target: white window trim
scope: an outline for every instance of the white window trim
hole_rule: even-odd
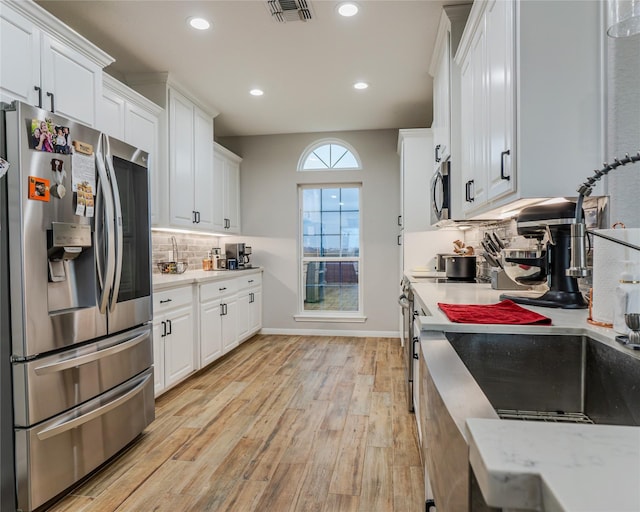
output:
[[[363,229],[362,206],[362,190],[363,184],[351,182],[345,183],[331,183],[298,184],[298,230],[297,253],[298,279],[298,312],[294,316],[294,321],[307,322],[365,322],[367,318],[364,314],[363,299],[363,285],[360,278],[363,274]],[[332,257],[320,258],[324,261],[358,261],[358,311],[347,311],[343,312],[332,310],[322,311],[304,310],[304,279],[303,264],[305,260],[302,249],[303,237],[302,208],[302,193],[304,189],[341,188],[359,188],[359,257]],[[310,257],[309,260],[316,260],[318,257]]]
[[[316,141],[307,147],[302,154],[298,162],[297,169],[298,172],[325,172],[362,170],[362,165],[361,160],[356,150],[349,144],[341,139],[333,138],[327,138]],[[342,146],[351,152],[357,162],[357,167],[326,168],[310,169],[305,169],[304,165],[307,159],[311,154],[314,151],[318,148],[330,144],[334,144]]]

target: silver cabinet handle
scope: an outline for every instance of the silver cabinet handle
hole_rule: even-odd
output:
[[[88,354],[63,361],[44,365],[34,368],[35,375],[43,375],[60,372],[72,368],[84,365],[113,355],[131,348],[141,343],[145,340],[149,338],[149,332],[145,332],[125,342],[109,348]]]
[[[96,418],[105,414],[126,402],[141,392],[146,383],[152,377],[148,374],[144,379],[131,390],[124,395],[112,401],[107,404],[67,422],[47,428],[36,434],[40,440],[45,440],[78,427]]]

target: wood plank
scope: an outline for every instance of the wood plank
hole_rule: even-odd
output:
[[[358,512],[359,508],[359,496],[346,495],[340,494],[329,494],[322,512]]]
[[[398,511],[403,510],[423,510],[425,501],[424,492],[424,474],[421,466],[393,466],[393,509]]]
[[[364,461],[369,420],[367,416],[351,415],[346,418],[336,464],[329,488],[329,493],[336,494],[359,495],[360,493]]]
[[[371,394],[373,386],[374,376],[372,375],[359,375],[356,376],[354,384],[354,388],[349,407],[348,413],[352,415],[367,415],[370,413],[371,401]]]
[[[394,510],[393,501],[393,494],[392,449],[373,446],[368,446],[366,450],[363,475],[362,480],[362,490],[360,495],[359,512],[365,512]]]
[[[256,510],[263,511],[275,511],[282,512],[290,510],[295,502],[302,482],[306,475],[306,464],[290,464],[281,462],[277,467],[268,487],[263,494],[257,505]]]
[[[391,396],[389,393],[371,392],[371,406],[369,418],[368,440],[367,442],[368,446],[385,447],[391,447],[393,443],[392,434],[393,436],[392,405]]]

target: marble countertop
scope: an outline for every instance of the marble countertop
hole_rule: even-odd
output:
[[[640,508],[640,427],[592,425],[572,425],[535,422],[519,422],[488,419],[468,419],[467,428],[470,445],[469,459],[486,502],[492,506],[530,510],[592,512],[637,512]]]
[[[470,462],[486,501],[490,506],[527,510],[596,512],[623,512],[640,511],[640,427],[629,427],[602,425],[553,424],[537,422],[489,419],[494,411],[481,411],[478,417],[466,418],[466,436],[469,447]],[[629,349],[616,342],[614,330],[591,325],[587,322],[588,310],[568,310],[529,306],[522,306],[552,319],[552,325],[523,326],[487,324],[461,324],[451,322],[438,307],[437,303],[488,304],[499,302],[502,290],[493,290],[489,284],[440,282],[430,279],[419,279],[412,282],[417,304],[425,314],[418,317],[423,347],[429,343],[429,350],[437,350],[441,343],[448,343],[443,332],[459,332],[586,335],[632,357],[640,359],[640,352]],[[464,404],[468,408],[466,397],[458,397]]]
[[[462,332],[481,332],[539,334],[565,334],[586,335],[603,342],[622,346],[614,340],[616,334],[612,329],[595,326],[587,322],[588,313],[587,309],[573,310],[523,305],[523,307],[552,319],[552,325],[528,325],[522,326],[490,324],[463,324],[451,322],[438,307],[437,303],[470,304],[492,304],[500,301],[500,295],[504,293],[537,296],[542,292],[494,290],[489,283],[439,282],[430,278],[412,281],[412,286],[418,302],[426,314],[419,316],[420,330],[429,331]],[[633,350],[624,348],[623,349],[633,354]]]
[[[181,274],[152,274],[153,290],[158,291],[184,285],[208,282],[233,278],[251,274],[259,273],[264,270],[260,267],[252,267],[254,268],[243,270],[223,270],[211,271],[197,270],[187,271]]]

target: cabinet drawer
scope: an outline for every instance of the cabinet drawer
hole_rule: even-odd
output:
[[[181,306],[192,304],[192,285],[186,286],[157,292],[153,294],[153,304],[154,316],[166,310]]]
[[[227,279],[225,280],[217,281],[200,285],[200,302],[203,302],[234,294],[238,291],[238,279]]]
[[[239,284],[239,289],[244,289],[254,287],[261,286],[262,282],[262,273],[254,273],[256,274],[251,274],[238,278],[237,280]]]

